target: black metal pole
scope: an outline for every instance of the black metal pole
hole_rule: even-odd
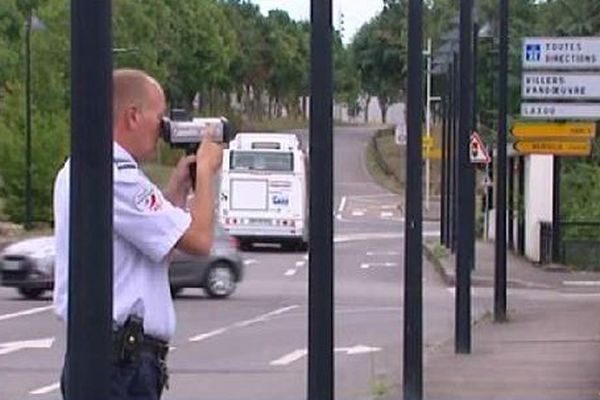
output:
[[[456,267],[457,276],[456,283],[456,324],[455,349],[456,353],[471,353],[471,302],[470,289],[471,271],[474,261],[474,169],[470,161],[470,155],[469,148],[471,132],[472,92],[472,56],[473,0],[461,0],[460,5],[460,60],[459,121],[458,150],[457,154],[459,163],[458,184],[458,228]]]
[[[476,131],[478,128],[478,74],[478,53],[479,49],[478,42],[478,37],[479,25],[475,22],[473,25],[473,51],[472,90],[472,131]]]
[[[26,45],[25,49],[26,67],[25,87],[26,95],[26,114],[25,118],[26,128],[26,142],[25,146],[26,150],[25,159],[26,168],[25,187],[25,221],[24,226],[26,230],[30,230],[32,227],[32,182],[31,171],[32,167],[31,140],[31,43],[32,21],[32,10],[31,7],[28,11],[26,26]]]
[[[494,301],[494,321],[501,322],[506,321],[507,260],[506,249],[506,211],[507,145],[507,119],[508,97],[508,27],[509,19],[508,0],[499,0],[500,15],[499,38],[499,83],[498,120],[496,189],[495,260]]]
[[[518,235],[517,233],[518,241],[518,252],[521,256],[525,254],[525,213],[524,206],[525,184],[525,156],[520,156],[518,160],[518,201],[517,205],[518,209]]]
[[[458,224],[458,175],[460,170],[458,152],[459,134],[458,125],[460,81],[459,76],[459,71],[458,54],[454,52],[453,73],[453,86],[454,90],[453,97],[453,121],[452,144],[452,169],[453,173],[452,178],[452,218],[451,241],[451,249],[454,254],[457,248]]]
[[[410,0],[408,12],[408,49],[407,128],[408,135],[406,164],[411,168],[407,175],[405,241],[404,320],[403,377],[403,400],[421,400],[423,395],[422,303],[422,160],[422,132],[423,92],[422,81],[423,69],[422,52],[423,48],[422,39],[423,7],[422,0]]]
[[[561,228],[560,220],[561,216],[561,163],[562,159],[558,156],[554,156],[553,171],[553,209],[552,232],[552,262],[560,262]]]
[[[448,94],[448,102],[446,111],[447,115],[447,123],[446,152],[445,157],[446,171],[446,179],[445,183],[446,189],[446,211],[445,240],[446,248],[451,248],[451,234],[453,213],[452,202],[452,187],[451,183],[453,178],[452,163],[452,151],[453,103],[453,89],[452,64],[449,64],[448,69],[448,84],[447,88]]]
[[[67,380],[66,391],[68,400],[105,400],[109,398],[110,380],[110,360],[112,356],[112,273],[113,269],[112,234],[113,209],[112,150],[112,82],[111,0],[71,0],[71,127],[69,289],[67,343]]]
[[[514,198],[514,180],[515,158],[511,156],[508,160],[508,203],[507,207],[508,211],[508,249],[514,250]]]
[[[447,156],[447,140],[448,136],[447,132],[448,124],[447,117],[448,97],[447,92],[443,94],[441,103],[442,109],[441,108],[442,122],[442,135],[441,158],[441,180],[440,191],[441,203],[440,226],[440,239],[441,245],[446,245],[447,243],[445,234],[447,225],[447,191],[446,182],[447,172],[446,168],[447,166],[446,162]],[[446,80],[445,85],[447,90],[447,82]]]
[[[310,170],[316,173],[310,180],[310,220],[311,232],[309,266],[308,377],[308,400],[332,400],[334,396],[334,329],[333,244],[333,124],[332,115],[333,81],[332,50],[332,0],[311,0],[311,53],[310,150]]]

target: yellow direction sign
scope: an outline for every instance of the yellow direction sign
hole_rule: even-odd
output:
[[[547,154],[563,156],[582,156],[589,155],[591,151],[591,141],[519,141],[514,144],[515,150],[521,154]]]
[[[437,160],[441,159],[442,155],[442,151],[441,148],[426,148],[428,149],[423,149],[423,158],[426,159],[430,159]]]
[[[423,149],[429,149],[434,147],[435,141],[433,136],[428,135],[422,137],[422,145]]]
[[[570,138],[579,139],[593,138],[596,133],[596,124],[594,123],[583,122],[579,123],[542,123],[520,122],[516,122],[512,129],[512,135],[519,139],[546,138],[562,138],[566,139]]]

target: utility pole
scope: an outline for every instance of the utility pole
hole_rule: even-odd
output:
[[[458,180],[458,233],[456,267],[457,274],[456,285],[456,322],[455,352],[467,354],[471,352],[471,271],[474,266],[474,219],[475,191],[474,168],[470,161],[470,153],[469,148],[472,123],[471,115],[472,109],[472,84],[473,50],[472,46],[473,14],[473,0],[461,0],[460,5],[460,66],[459,77],[460,81],[459,100],[459,127],[457,156],[459,165],[457,170]]]
[[[506,201],[507,159],[507,118],[508,96],[508,20],[509,16],[508,5],[508,0],[499,0],[500,13],[499,52],[499,89],[498,116],[497,159],[496,164],[497,168],[496,187],[496,212],[495,265],[494,294],[494,319],[497,323],[506,320],[506,219]]]
[[[403,400],[421,400],[423,396],[423,343],[422,320],[422,248],[423,244],[422,225],[423,216],[422,195],[422,127],[423,95],[422,80],[423,0],[410,0],[408,11],[408,74],[407,103],[407,154],[406,163],[411,169],[411,173],[407,174],[405,242],[404,317],[403,376]]]

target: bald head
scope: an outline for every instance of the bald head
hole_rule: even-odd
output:
[[[123,112],[129,107],[134,106],[142,110],[147,109],[152,98],[157,95],[164,96],[163,90],[158,82],[148,74],[140,70],[132,69],[118,69],[113,72],[113,121],[116,121]]]
[[[113,72],[113,138],[137,160],[143,160],[150,159],[155,153],[157,142],[160,136],[161,123],[166,107],[163,89],[156,80],[143,71],[131,69],[118,69]]]

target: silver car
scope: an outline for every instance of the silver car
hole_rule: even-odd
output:
[[[229,236],[218,224],[215,229],[213,248],[209,256],[193,256],[177,251],[172,255],[169,274],[172,296],[178,295],[184,288],[192,287],[203,288],[207,295],[213,298],[225,298],[234,293],[238,282],[242,281],[244,264],[238,249],[237,240]],[[16,288],[21,295],[29,299],[37,299],[47,291],[53,289],[54,283],[54,271],[55,246],[53,236],[44,236],[35,238],[22,240],[6,247],[0,254],[0,286]]]

